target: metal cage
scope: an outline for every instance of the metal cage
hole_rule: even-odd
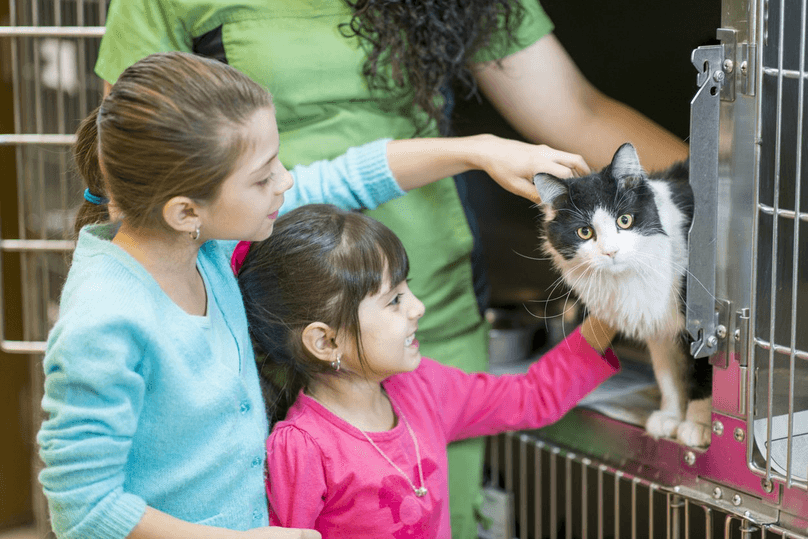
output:
[[[10,0],[9,25],[0,27],[1,48],[10,54],[10,66],[3,66],[3,75],[12,77],[14,134],[0,134],[0,145],[16,147],[17,209],[18,237],[12,238],[0,231],[0,273],[4,256],[19,266],[22,303],[22,339],[7,339],[9,323],[5,318],[2,288],[0,283],[0,350],[14,354],[25,354],[20,359],[28,361],[32,381],[35,416],[33,420],[36,430],[40,421],[39,412],[43,383],[41,360],[48,331],[58,315],[58,300],[74,244],[72,226],[73,218],[81,202],[82,182],[74,171],[69,149],[79,122],[101,102],[102,82],[92,73],[107,13],[108,0]],[[35,489],[33,510],[38,536],[45,537],[50,531],[46,503],[40,489]],[[37,457],[31,465],[33,483],[41,466]]]

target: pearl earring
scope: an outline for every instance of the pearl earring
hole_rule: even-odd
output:
[[[341,354],[338,353],[337,356],[336,360],[332,361],[331,363],[331,367],[334,371],[339,372],[341,367]]]

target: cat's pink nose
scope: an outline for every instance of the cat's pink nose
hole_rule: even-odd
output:
[[[603,249],[603,254],[611,258],[614,258],[619,250],[618,248],[606,248],[608,249]]]

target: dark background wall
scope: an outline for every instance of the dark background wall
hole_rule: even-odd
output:
[[[586,77],[604,93],[637,109],[685,141],[689,131],[689,104],[696,90],[696,71],[690,61],[692,49],[715,42],[716,29],[720,26],[720,0],[679,0],[671,3],[643,0],[541,0],[542,5],[555,24],[554,34],[565,47]],[[525,200],[505,192],[488,179],[475,177],[469,199],[478,216],[492,285],[492,304],[511,305],[546,297],[548,289],[555,277],[547,262],[532,260],[524,257],[540,257],[535,231],[538,210]],[[488,103],[458,100],[454,124],[458,134],[489,132],[513,138],[520,138],[499,116]]]
[[[0,438],[0,530],[9,527],[29,522],[33,519],[32,508],[31,461],[34,448],[32,421],[28,356],[0,353],[0,424],[2,431]],[[15,154],[13,146],[0,146],[0,238],[18,238]],[[6,320],[5,335],[7,339],[22,339],[20,323],[21,317],[20,269],[18,256],[4,256],[2,260],[4,315]],[[8,39],[4,39],[0,46],[0,133],[14,133],[12,86],[10,76],[10,48]],[[0,26],[8,25],[9,5],[8,1],[0,0]]]

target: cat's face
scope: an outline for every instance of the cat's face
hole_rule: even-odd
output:
[[[545,212],[545,248],[562,271],[579,273],[591,270],[616,274],[652,266],[655,256],[665,235],[657,209],[653,192],[641,167],[634,147],[626,143],[616,153],[611,164],[601,171],[584,177],[562,180],[546,174],[540,174],[533,178]]]

